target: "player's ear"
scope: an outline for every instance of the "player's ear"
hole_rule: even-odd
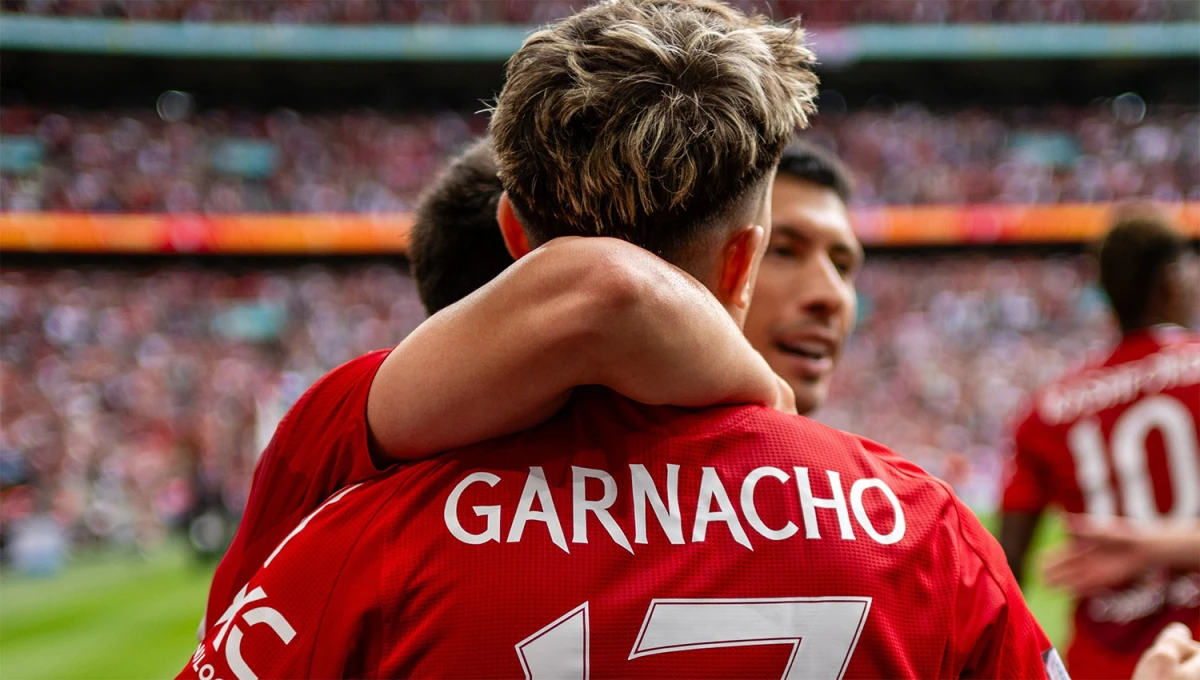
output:
[[[1162,311],[1159,315],[1164,321],[1187,327],[1194,323],[1199,295],[1197,293],[1196,271],[1188,266],[1190,264],[1184,256],[1164,268],[1159,284],[1159,292],[1151,299],[1157,299]]]
[[[749,307],[765,237],[765,229],[758,225],[746,225],[733,233],[722,248],[717,293],[720,300],[728,307],[734,307],[744,312]]]
[[[507,249],[514,260],[518,260],[531,251],[526,233],[516,216],[507,192],[503,192],[498,201],[496,218]]]

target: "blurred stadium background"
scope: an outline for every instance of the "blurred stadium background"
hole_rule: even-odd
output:
[[[0,678],[141,678],[174,674],[190,654],[212,566],[244,502],[256,456],[289,404],[324,371],[364,351],[395,344],[424,318],[404,258],[409,210],[445,159],[486,128],[485,103],[501,88],[503,63],[533,26],[571,12],[579,0],[1,0],[0,30]],[[859,187],[854,222],[870,254],[859,284],[860,319],[821,421],[883,441],[950,482],[986,521],[994,515],[1010,417],[1025,394],[1111,341],[1114,332],[1085,253],[1116,203],[1153,199],[1195,238],[1200,238],[1200,6],[1198,0],[736,0],[734,4],[805,19],[822,62],[820,112],[806,138],[835,150],[854,170]],[[1065,598],[1033,584],[1028,597],[1056,641],[1066,634]],[[1052,544],[1062,533],[1052,526],[1039,540]]]

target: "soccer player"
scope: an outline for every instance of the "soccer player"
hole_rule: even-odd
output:
[[[805,415],[818,409],[827,399],[830,380],[856,319],[857,299],[854,282],[863,262],[863,251],[852,229],[847,206],[851,197],[850,173],[835,156],[817,147],[797,141],[784,150],[772,188],[772,224],[767,250],[758,273],[753,303],[746,317],[745,336],[793,390],[798,411]]]
[[[292,408],[297,414],[311,410],[311,404],[344,399],[348,383],[374,382],[376,399],[388,399],[387,409],[377,409],[375,421],[354,419],[355,434],[313,438],[307,417],[287,417],[260,460],[239,530],[216,571],[199,638],[289,530],[335,491],[373,475],[391,463],[421,457],[470,441],[508,433],[545,419],[577,384],[602,384],[647,402],[694,406],[757,400],[794,413],[794,397],[747,344],[722,308],[682,271],[621,241],[591,239],[545,249],[537,259],[526,258],[510,275],[457,306],[452,315],[435,315],[418,336],[407,341],[390,370],[375,378],[386,352],[373,353],[338,368],[315,386]],[[502,190],[488,144],[481,141],[453,161],[421,200],[413,233],[412,264],[421,299],[431,315],[484,287],[513,263],[496,224],[496,205]],[[505,305],[526,300],[532,294],[544,301],[540,309],[505,310]],[[446,415],[462,412],[480,419],[473,430]],[[369,448],[359,431],[387,440]],[[556,370],[546,370],[543,363],[551,356],[563,357]],[[490,394],[505,392],[509,401],[496,406]],[[823,178],[810,162],[795,166]]]
[[[424,309],[431,315],[461,300],[492,281],[515,262],[501,235],[496,218],[499,200],[505,188],[498,176],[489,137],[483,136],[450,162],[423,192],[416,207],[408,253],[411,271]]]
[[[840,161],[818,148],[797,141],[785,148],[773,186],[771,237],[757,280],[755,300],[748,315],[746,333],[777,375],[787,377],[800,413],[811,413],[824,401],[828,378],[855,319],[854,277],[861,265],[862,252],[849,223],[850,178]],[[586,350],[606,352],[596,370],[621,371],[628,377],[627,391],[661,403],[674,400],[699,406],[707,393],[714,404],[736,396],[713,370],[712,359],[724,357],[747,364],[742,378],[766,389],[745,346],[724,335],[715,338],[706,324],[662,324],[674,316],[688,317],[709,295],[677,285],[678,295],[664,295],[664,288],[620,311],[622,318],[603,318],[593,308],[577,317],[595,324],[593,331],[612,334],[572,353],[575,363],[589,360]],[[496,222],[496,209],[503,187],[497,175],[489,141],[485,137],[464,152],[435,180],[418,205],[410,254],[414,278],[425,309],[433,315],[486,285],[513,263]],[[239,531],[218,569],[207,609],[208,622],[222,611],[287,531],[336,490],[362,480],[398,457],[415,458],[449,447],[441,431],[431,426],[422,431],[428,443],[422,448],[411,438],[402,450],[376,452],[376,463],[362,456],[366,449],[336,450],[282,437],[263,456]],[[563,262],[545,288],[557,296],[605,295],[614,285],[610,279],[597,289],[583,286],[581,275],[593,274],[591,259],[606,257],[613,266],[629,268],[618,275],[618,281],[660,276],[680,282],[682,273],[636,249],[619,250],[618,243],[591,242],[575,244],[584,254],[569,260],[567,250],[547,255]],[[407,359],[438,368],[438,356],[468,375],[477,355],[458,338],[439,339],[449,328],[439,320],[420,348],[410,348]],[[482,305],[504,290],[505,283],[462,305],[462,327],[473,345],[484,327],[502,323],[517,329],[517,320],[498,313],[495,320],[485,314],[499,304]],[[549,345],[564,345],[564,324],[546,314],[533,320],[540,325],[522,329]],[[827,358],[814,372],[776,337],[803,342],[806,333]],[[477,395],[488,392],[487,374],[478,374],[479,388],[460,395],[462,405],[447,403],[443,413],[483,407]],[[534,367],[515,365],[495,374],[496,389],[504,389],[520,373]],[[567,387],[564,373],[533,388],[561,397]],[[541,359],[540,349],[519,340],[522,354],[509,355],[512,361]],[[388,417],[402,424],[419,423],[418,417],[397,406]],[[336,397],[338,386],[326,382],[303,401],[320,399],[326,390]],[[526,423],[546,411],[535,391]],[[612,377],[597,379],[577,370],[577,378],[617,386]],[[691,351],[681,351],[682,332],[692,332]],[[497,421],[495,436],[512,431],[516,425]],[[638,360],[659,368],[658,373],[639,369]],[[681,381],[673,395],[666,391],[671,380]],[[445,383],[435,381],[422,389],[441,390]],[[631,361],[621,366],[614,358],[632,354]],[[583,303],[604,309],[602,298]],[[787,395],[780,394],[774,402],[784,406]],[[354,362],[336,373],[357,370]],[[646,328],[646,333],[626,332],[633,327]],[[351,456],[339,463],[326,457]]]
[[[241,526],[215,573],[200,631],[201,636],[289,531],[329,496],[348,484],[363,481],[395,462],[426,456],[448,448],[520,430],[546,419],[563,405],[575,385],[602,384],[643,402],[696,407],[716,403],[763,403],[795,413],[791,393],[747,342],[721,306],[689,277],[634,246],[614,239],[560,239],[508,269],[505,275],[453,307],[431,317],[395,349],[372,352],[336,368],[311,387],[287,413],[258,462]]]
[[[826,399],[829,381],[854,323],[857,306],[854,280],[863,263],[863,251],[851,227],[847,205],[851,197],[850,173],[835,156],[817,147],[796,140],[784,150],[772,188],[772,225],[767,250],[757,276],[754,300],[747,317],[745,331],[748,340],[795,392],[797,410],[804,415],[817,410]],[[456,302],[493,279],[512,262],[494,218],[503,186],[497,176],[489,140],[484,138],[454,160],[421,199],[413,229],[410,253],[413,273],[423,303],[430,314]]]
[[[1085,513],[1096,518],[1123,517],[1138,523],[1162,518],[1191,523],[1200,518],[1200,451],[1196,442],[1200,412],[1200,338],[1184,328],[1196,310],[1194,275],[1188,272],[1186,240],[1162,220],[1143,213],[1122,216],[1104,239],[1099,250],[1099,276],[1123,336],[1108,358],[1051,384],[1035,395],[1015,434],[1015,453],[1004,491],[1001,539],[1014,575],[1022,576],[1030,541],[1042,512],[1052,503],[1071,513]],[[1200,573],[1161,566],[1118,586],[1078,598],[1074,616],[1074,639],[1068,651],[1068,667],[1075,678],[1130,677],[1139,656],[1169,622],[1179,621],[1200,629]]]
[[[762,407],[682,409],[641,405],[599,388],[577,390],[566,408],[542,426],[410,465],[334,495],[287,536],[209,630],[181,677],[281,676],[634,677],[1044,676],[1054,652],[1027,610],[997,545],[947,487],[876,444]],[[495,152],[506,190],[497,212],[506,243],[517,257],[529,257],[530,247],[571,233],[616,236],[662,255],[698,278],[737,322],[744,320],[769,226],[771,176],[793,128],[805,122],[816,88],[802,34],[703,0],[618,0],[592,6],[531,36],[513,58],[492,123]]]

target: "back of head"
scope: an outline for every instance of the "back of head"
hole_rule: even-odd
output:
[[[756,216],[764,185],[796,128],[806,125],[816,92],[812,53],[805,46],[800,28],[774,26],[761,16],[750,17],[712,0],[606,0],[533,34],[507,64],[507,81],[492,117],[491,128],[498,171],[522,225],[535,244],[563,235],[619,237],[677,263],[697,236],[728,219]]]
[[[409,255],[420,298],[428,313],[432,314],[458,301],[494,279],[513,261],[506,248],[496,222],[497,201],[503,191],[492,156],[490,140],[485,138],[476,142],[449,165],[421,197],[416,212]]]
[[[853,184],[851,172],[840,159],[828,150],[798,139],[790,143],[785,149],[778,165],[777,174],[796,178],[833,191],[843,203],[849,204],[853,194]]]
[[[1099,281],[1107,295],[1123,332],[1133,332],[1164,321],[1183,322],[1172,318],[1172,290],[1166,290],[1169,266],[1180,260],[1187,247],[1186,240],[1161,216],[1146,210],[1135,210],[1121,215],[1101,242],[1099,250]]]

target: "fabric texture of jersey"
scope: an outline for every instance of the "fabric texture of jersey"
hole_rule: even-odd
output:
[[[366,418],[366,402],[371,382],[390,350],[379,350],[354,359],[329,372],[306,391],[280,422],[272,439],[257,463],[248,501],[236,535],[215,572],[206,608],[205,625],[210,628],[275,547],[301,520],[342,487],[379,473],[370,456]]]
[[[1161,327],[1126,337],[1106,360],[1063,378],[1039,391],[1015,433],[1015,452],[1006,481],[1003,511],[1036,513],[1054,504],[1071,513],[1127,517],[1139,522],[1170,518],[1193,522],[1200,518],[1200,447],[1196,444],[1200,423],[1200,336],[1176,327]],[[1171,570],[1163,568],[1118,588],[1078,601],[1074,617],[1075,636],[1068,651],[1067,664],[1074,678],[1130,677],[1140,655],[1167,624],[1176,620],[1191,626],[1194,635],[1200,635],[1200,572]]]
[[[543,426],[404,467],[338,493],[301,523],[219,617],[179,677],[942,677],[1044,677],[1053,649],[1027,609],[998,545],[945,485],[873,442],[760,407],[689,410],[635,404],[598,388],[580,389],[562,412]]]

